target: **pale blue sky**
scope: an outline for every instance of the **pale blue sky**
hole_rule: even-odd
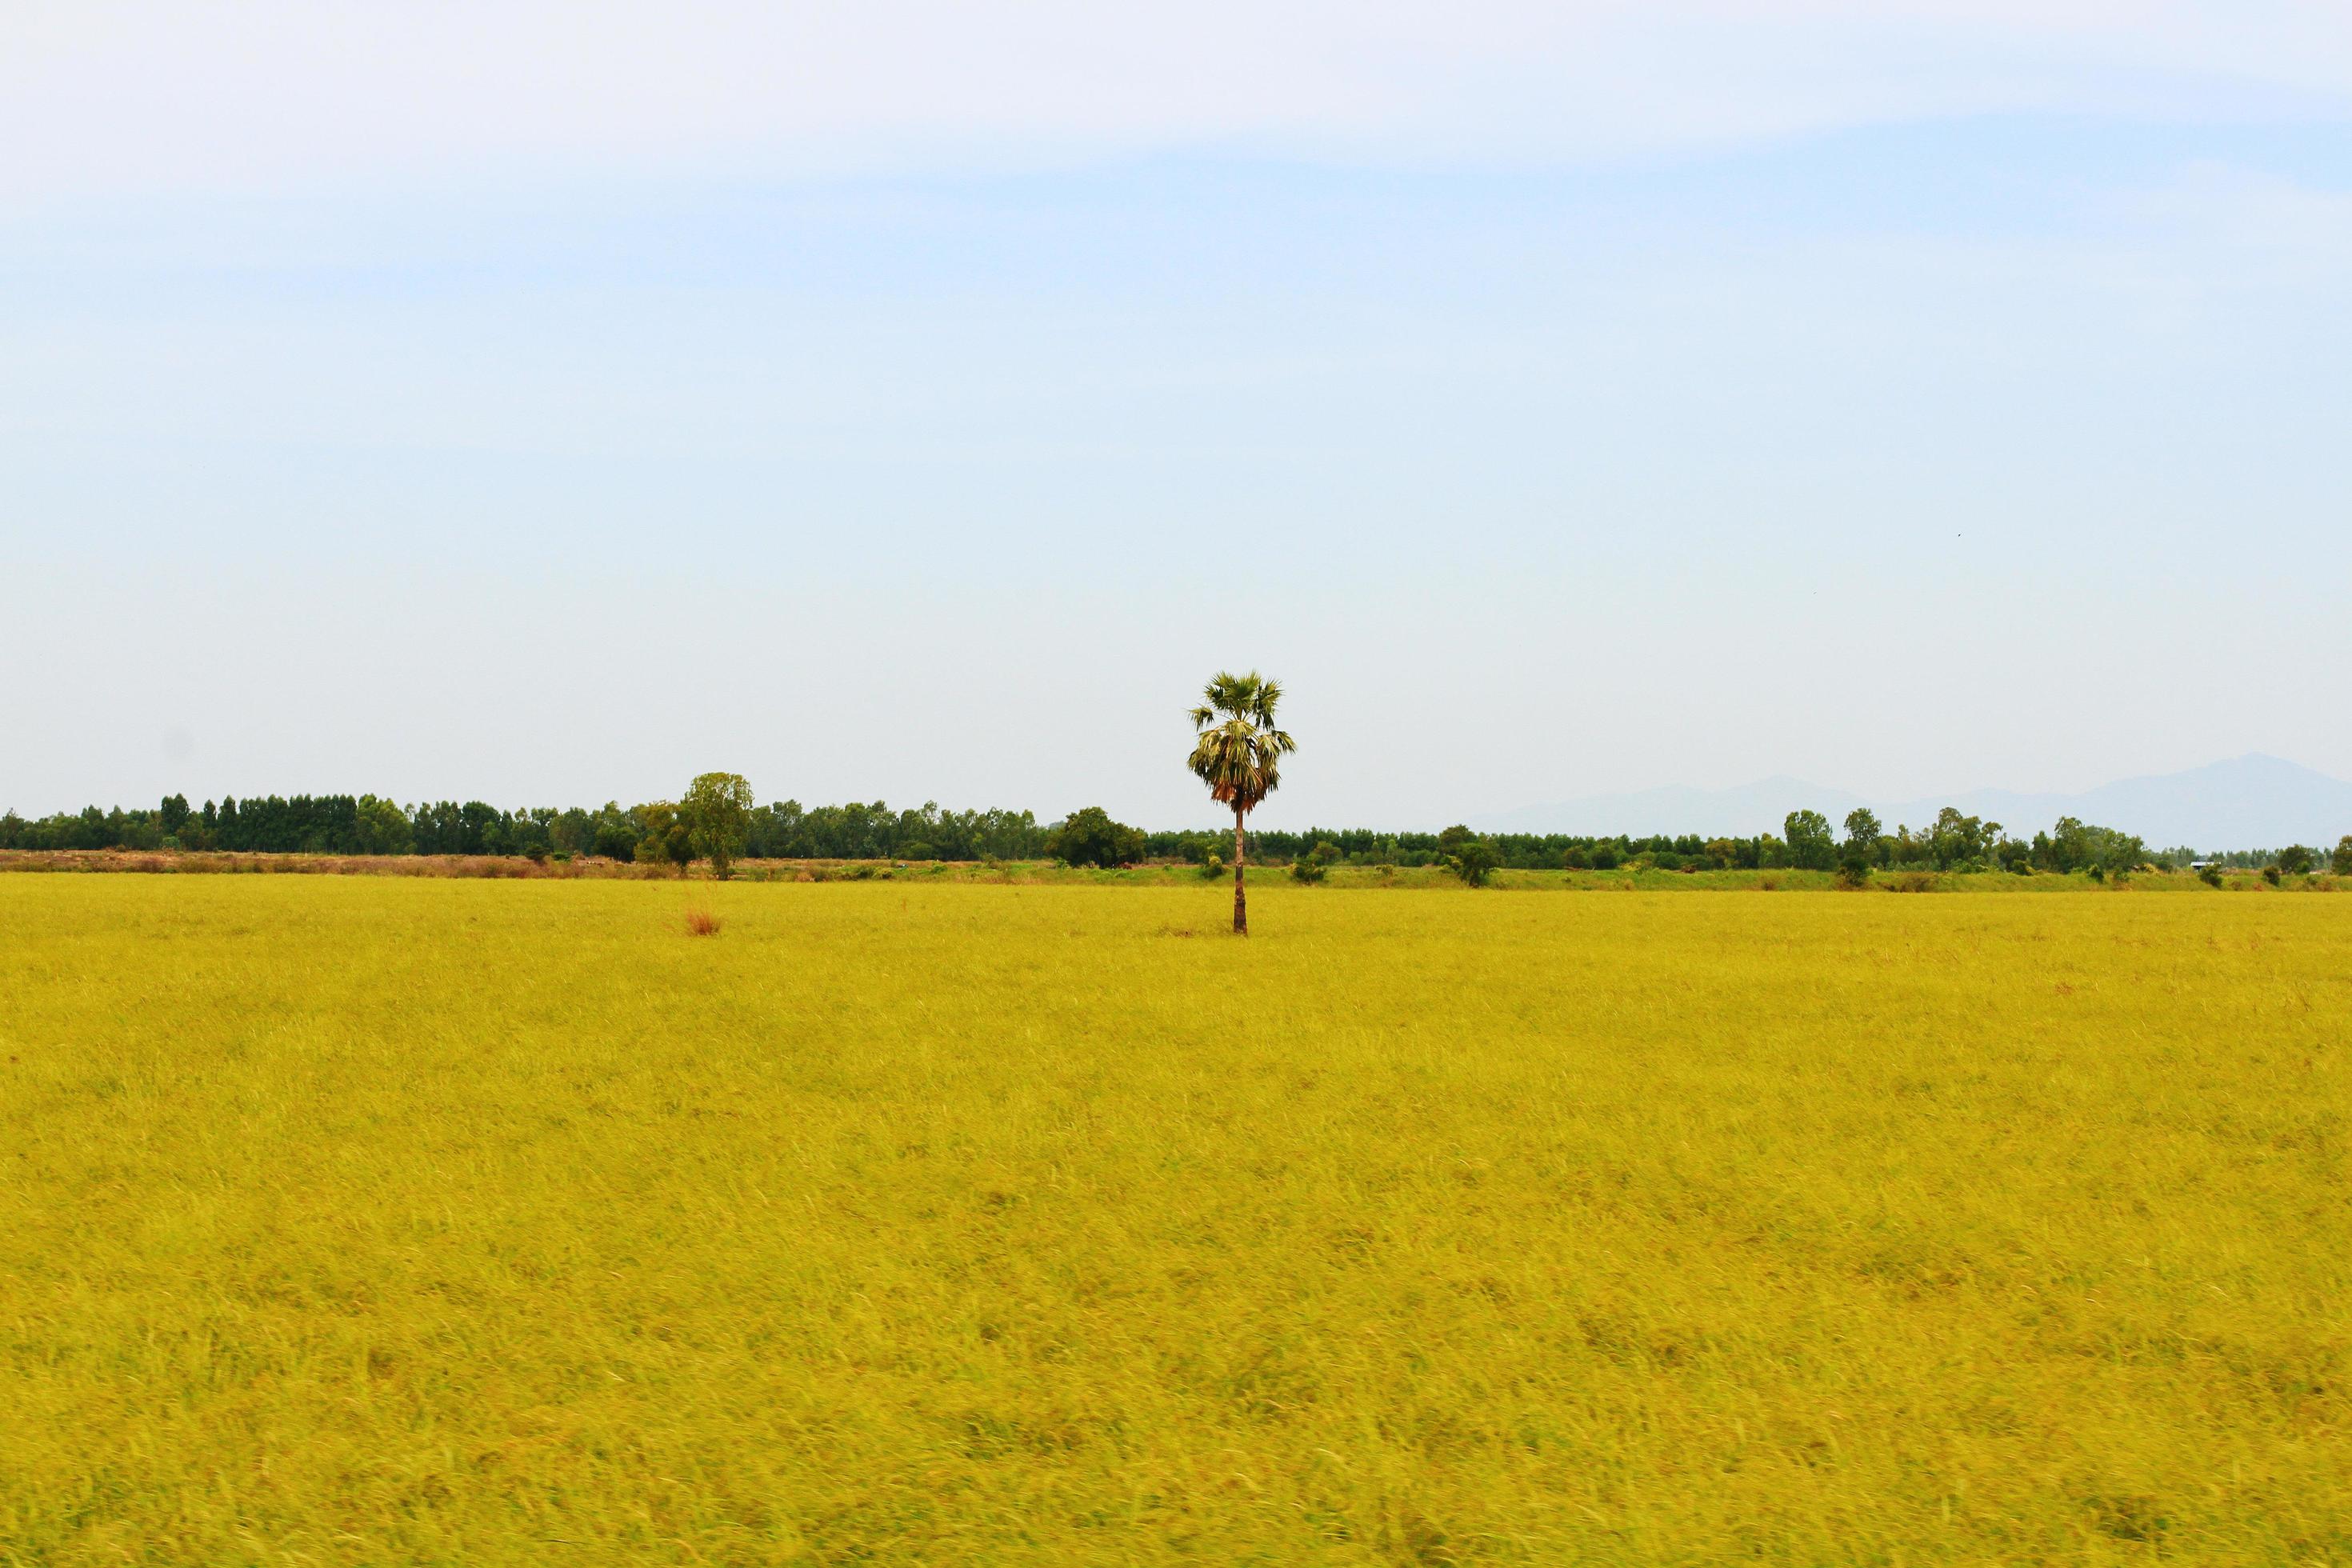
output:
[[[743,770],[765,795],[1110,809],[1154,824],[1209,818],[1180,767],[1191,689],[1228,663],[1282,675],[1304,750],[1268,820],[1425,824],[1597,791],[1795,773],[1870,795],[2074,788],[2260,749],[2350,776],[2346,439],[2352,368],[2352,24],[2317,8],[1849,6],[1808,5],[1192,11],[1181,37],[1066,10],[795,12],[804,35],[719,7],[576,13],[551,49],[530,6],[338,13],[218,36],[176,7],[48,10],[0,79],[0,520],[8,574],[0,803],[26,810],[301,788],[545,803],[668,794],[703,767]],[[1478,733],[1430,767],[1398,767],[1413,731]]]

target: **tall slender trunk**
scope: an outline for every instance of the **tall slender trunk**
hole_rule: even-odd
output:
[[[1244,873],[1244,810],[1236,805],[1235,812],[1234,852],[1234,930],[1236,934],[1247,935],[1247,926]]]

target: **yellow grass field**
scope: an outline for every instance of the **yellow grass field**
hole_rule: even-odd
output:
[[[1222,888],[21,875],[0,879],[0,1563],[2347,1563],[2352,1550],[2352,899],[2324,897],[1259,889],[1248,942],[1224,937]],[[686,934],[690,904],[724,921],[715,937]]]

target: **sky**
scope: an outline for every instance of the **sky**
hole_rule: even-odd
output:
[[[1217,819],[1182,763],[1198,686],[1224,667],[1278,676],[1299,750],[1262,821],[1422,827],[1592,793],[1792,775],[1883,798],[1984,787],[2065,792],[2259,750],[2351,777],[2352,552],[2352,12],[2336,4],[1881,3],[963,5],[117,5],[17,0],[0,68],[0,808],[327,790],[522,805],[671,796],[698,771],[743,772],[763,797],[1110,811],[1157,826]]]

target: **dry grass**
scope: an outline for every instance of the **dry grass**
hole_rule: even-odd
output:
[[[723,929],[723,921],[707,909],[697,908],[688,910],[685,917],[686,931],[691,935],[700,937],[714,936]]]
[[[37,1563],[2320,1563],[2352,1559],[2352,1256],[2344,1196],[2352,1151],[2352,902],[2276,897],[1520,897],[1259,889],[1247,942],[1223,936],[1221,888],[733,883],[698,889],[730,940],[679,943],[676,893],[627,881],[0,877],[0,1562]]]

